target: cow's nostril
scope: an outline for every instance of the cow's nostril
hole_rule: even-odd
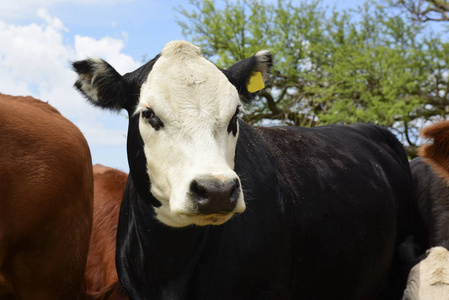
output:
[[[191,183],[190,189],[193,196],[194,195],[196,197],[196,201],[202,202],[202,204],[206,204],[208,202],[209,196],[208,192],[206,187],[200,184],[195,180]]]
[[[234,185],[231,192],[230,196],[230,200],[231,202],[235,202],[238,198],[239,194],[239,187],[240,187],[239,183],[237,179],[234,180]]]

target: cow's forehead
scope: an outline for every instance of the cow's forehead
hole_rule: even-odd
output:
[[[224,74],[213,64],[201,55],[199,49],[195,46],[185,42],[172,42],[165,46],[148,77],[146,81],[142,86],[141,90],[139,107],[156,107],[160,109],[178,113],[198,113],[202,112],[216,115],[218,119],[222,115],[227,115],[234,112],[236,106],[240,102],[236,88],[232,85]]]

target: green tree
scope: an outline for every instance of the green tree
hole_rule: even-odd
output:
[[[407,10],[411,15],[413,19],[419,21],[423,22],[432,21],[449,21],[449,1],[439,0],[389,0],[388,2],[394,6],[403,8]]]
[[[334,123],[372,122],[390,127],[410,146],[410,155],[417,143],[418,131],[424,122],[445,114],[448,103],[448,44],[442,42],[439,37],[428,33],[424,24],[411,22],[389,13],[384,7],[368,2],[356,9],[347,11],[324,8],[318,0],[294,4],[290,1],[278,1],[274,3],[265,3],[260,0],[215,1],[211,0],[189,0],[189,9],[178,7],[179,22],[185,36],[202,48],[204,54],[223,68],[262,49],[269,48],[275,56],[272,75],[266,89],[259,94],[260,99],[247,109],[249,113],[244,117],[248,122],[263,124],[265,120],[271,120],[271,124],[278,123],[305,126]]]
[[[220,66],[225,67],[236,61],[250,56],[262,49],[269,49],[273,51],[275,63],[270,82],[266,82],[267,88],[260,93],[260,101],[256,101],[252,107],[247,108],[249,112],[245,117],[248,122],[253,123],[260,122],[265,119],[282,121],[289,124],[306,125],[313,125],[313,118],[308,118],[304,110],[309,110],[305,102],[309,100],[305,96],[304,83],[300,76],[307,72],[308,65],[307,61],[309,56],[307,44],[321,39],[323,28],[320,21],[325,18],[325,13],[318,8],[319,1],[314,1],[310,4],[300,3],[297,7],[286,1],[278,1],[277,5],[266,4],[262,1],[221,1],[218,5],[212,0],[190,0],[189,4],[194,7],[190,12],[183,8],[177,9],[181,16],[185,17],[186,21],[179,21],[185,36],[189,38],[202,49],[204,55],[210,58]],[[299,110],[304,111],[298,115]]]
[[[331,20],[325,25],[328,40],[325,45],[314,45],[313,55],[326,59],[319,63],[322,70],[320,77],[316,77],[317,71],[309,79],[308,91],[316,97],[317,101],[326,105],[326,109],[318,113],[319,120],[324,123],[339,123],[374,122],[391,128],[399,134],[412,146],[416,145],[416,139],[417,125],[412,122],[421,117],[424,112],[418,113],[424,103],[423,90],[427,85],[435,66],[424,59],[430,55],[427,43],[421,33],[423,29],[421,24],[407,24],[399,17],[389,16],[383,7],[373,7],[366,4],[357,10],[360,22],[354,22],[350,15],[334,13]],[[332,55],[323,55],[320,50]],[[442,112],[437,110],[432,112],[438,114]]]

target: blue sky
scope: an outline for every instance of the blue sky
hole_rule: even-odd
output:
[[[91,56],[99,56],[108,61],[122,74],[133,70],[140,66],[145,55],[150,58],[157,54],[168,41],[179,39],[183,39],[180,28],[176,23],[173,8],[188,1],[98,0],[16,0],[14,1],[0,1],[0,93],[18,95],[31,95],[53,105],[66,117],[77,125],[84,134],[91,148],[93,163],[98,163],[128,171],[126,152],[126,138],[127,124],[126,113],[116,114],[91,107],[72,87],[76,77],[69,64],[70,61]]]
[[[0,93],[16,95],[31,95],[53,105],[66,117],[79,127],[87,139],[91,149],[93,162],[128,171],[126,152],[126,141],[127,121],[125,113],[115,114],[91,107],[72,87],[76,77],[68,62],[90,56],[98,56],[106,60],[122,74],[133,70],[140,66],[145,55],[149,60],[158,53],[167,42],[184,38],[176,21],[176,14],[173,8],[181,6],[189,8],[187,0],[48,0],[14,0],[12,1],[0,1]],[[344,8],[355,7],[363,2],[351,0],[323,1],[329,5],[338,5]]]

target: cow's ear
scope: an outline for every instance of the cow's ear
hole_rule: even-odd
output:
[[[224,71],[233,85],[235,85],[243,102],[249,103],[255,96],[259,90],[264,88],[264,84],[270,71],[272,64],[272,55],[270,51],[266,50],[261,50],[251,57],[242,60],[236,63]]]
[[[123,77],[110,65],[104,60],[97,58],[92,58],[84,60],[72,62],[73,70],[78,74],[78,78],[74,85],[92,104],[99,107],[117,111],[119,111],[123,108],[128,109],[127,100],[127,84]]]

